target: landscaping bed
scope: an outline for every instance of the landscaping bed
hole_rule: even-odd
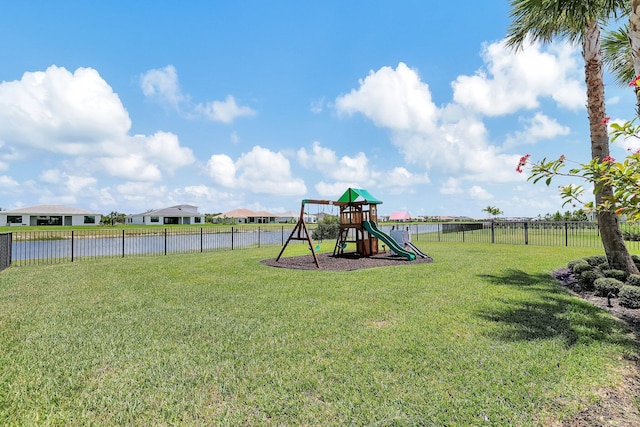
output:
[[[387,266],[410,265],[434,262],[431,258],[422,258],[418,257],[414,260],[410,261],[403,257],[397,256],[393,256],[387,253],[384,253],[368,257],[363,257],[356,254],[346,254],[337,256],[327,253],[317,254],[319,269],[316,265],[312,254],[307,255],[290,257],[283,257],[279,260],[271,259],[262,260],[261,263],[274,267],[309,270],[321,270],[344,271]]]

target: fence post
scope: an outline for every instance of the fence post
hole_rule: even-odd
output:
[[[231,230],[231,250],[234,250],[234,228],[232,225]]]
[[[258,248],[262,247],[261,246],[261,228],[262,227],[258,226]]]
[[[165,227],[164,232],[164,255],[167,255],[167,230]]]
[[[284,244],[284,226],[281,226],[281,246],[285,245]]]
[[[524,227],[525,241],[525,245],[528,245],[528,222],[524,222]]]
[[[495,243],[495,231],[494,224],[495,224],[493,220],[491,222],[491,242],[492,244]]]
[[[71,233],[71,262],[74,262],[74,230],[72,230]]]
[[[0,233],[0,271],[10,267],[12,263],[12,233]]]
[[[122,232],[122,256],[124,259],[125,255],[125,229],[123,229]]]
[[[200,248],[201,254],[203,251],[203,229],[201,226],[200,235]]]
[[[564,225],[565,227],[565,246],[569,247],[568,246],[568,224],[566,221]]]

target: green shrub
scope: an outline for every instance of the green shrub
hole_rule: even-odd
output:
[[[589,265],[585,259],[577,259],[569,262],[567,266],[569,269],[571,271],[575,273],[575,267],[579,265]]]
[[[604,263],[608,263],[606,256],[602,255],[593,255],[595,256],[591,256],[584,258],[587,262],[590,265],[595,267]]]
[[[631,257],[634,263],[640,263],[640,256],[635,254],[632,254]]]
[[[602,270],[604,277],[610,278],[614,278],[622,282],[625,282],[627,278],[627,274],[625,271],[614,269],[605,269],[607,270]]]
[[[581,263],[574,265],[573,270],[572,270],[575,275],[579,275],[586,271],[592,270],[596,270],[601,271],[595,267],[592,266],[585,261],[584,263]]]
[[[607,270],[611,268],[607,261],[597,266],[600,270]]]
[[[600,270],[593,268],[582,272],[579,277],[579,281],[583,288],[587,290],[594,290],[594,283],[597,279],[604,278],[604,276]]]
[[[609,277],[602,277],[604,278],[599,278],[594,281],[594,287],[596,295],[605,297],[610,295],[615,296],[619,295],[620,290],[624,285],[624,283],[617,279]]]
[[[338,236],[340,230],[339,225],[339,220],[338,216],[326,215],[318,224],[317,228],[312,232],[312,239],[315,240],[336,239]]]
[[[640,308],[640,287],[632,286],[628,286],[624,285],[621,289],[619,293],[619,305],[630,308]]]
[[[640,287],[640,275],[636,274],[630,274],[627,278],[626,283],[624,284],[631,286],[636,286]]]

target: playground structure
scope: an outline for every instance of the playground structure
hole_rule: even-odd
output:
[[[310,204],[338,206],[340,210],[339,215],[339,232],[333,252],[333,256],[345,255],[345,251],[349,243],[353,243],[355,247],[355,254],[366,257],[379,254],[378,242],[381,241],[396,255],[404,257],[408,260],[416,260],[416,253],[423,257],[428,257],[411,244],[412,248],[415,252],[406,249],[404,242],[400,244],[393,238],[382,231],[377,226],[377,206],[383,202],[373,197],[367,190],[350,188],[336,201],[303,199],[301,206],[300,215],[297,223],[276,259],[278,262],[291,240],[307,241],[313,256],[316,267],[320,268],[317,255],[305,221],[305,207]]]

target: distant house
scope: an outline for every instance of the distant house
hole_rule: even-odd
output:
[[[77,208],[61,205],[39,205],[34,206],[4,211],[0,211],[0,226],[26,225],[31,226],[49,225],[68,226],[91,225],[97,225],[100,223],[102,214]]]
[[[299,212],[289,211],[290,212],[285,212],[276,214],[276,219],[274,220],[278,223],[295,223],[298,221],[300,213]]]
[[[187,205],[179,205],[166,208],[148,211],[143,213],[128,215],[125,220],[125,224],[136,225],[171,225],[202,224],[205,222],[205,216],[199,213],[197,206]]]
[[[223,222],[228,221],[243,224],[252,224],[275,223],[277,216],[265,211],[256,212],[246,209],[236,209],[222,214],[217,217],[218,222]]]
[[[409,213],[405,211],[401,211],[397,212],[393,212],[389,217],[389,221],[410,221],[411,217]]]
[[[276,222],[281,223],[297,223],[300,216],[300,212],[292,211],[276,214]],[[319,217],[314,214],[306,213],[304,215],[304,219],[306,223],[318,223]]]

